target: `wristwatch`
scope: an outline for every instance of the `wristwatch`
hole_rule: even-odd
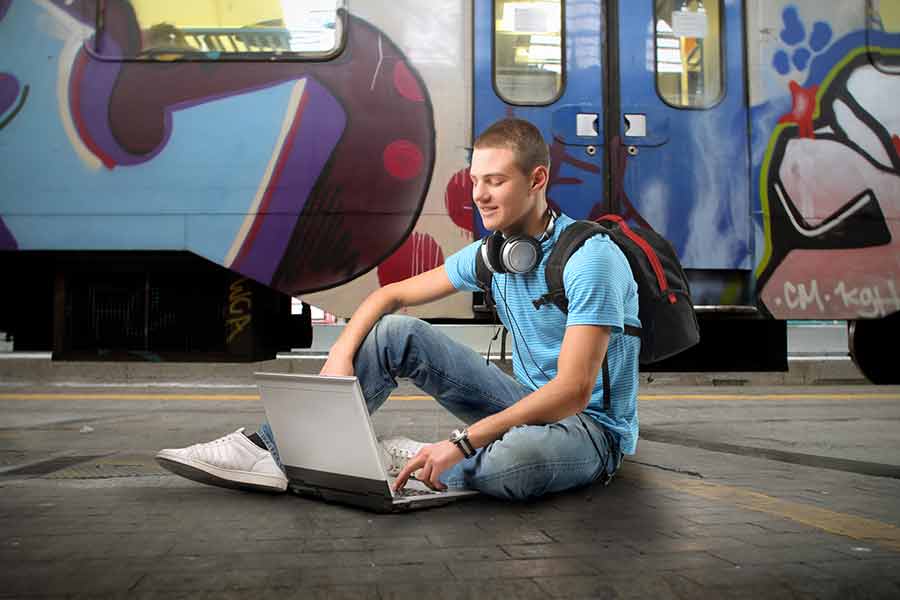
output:
[[[449,440],[459,448],[463,454],[465,458],[470,458],[476,454],[475,448],[472,445],[468,438],[468,431],[466,427],[465,429],[452,431]]]

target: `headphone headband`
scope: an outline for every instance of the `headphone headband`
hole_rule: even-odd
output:
[[[556,219],[558,218],[558,214],[548,205],[548,210],[549,218],[548,223],[544,231],[538,239],[539,242],[543,242],[550,239],[554,232]]]

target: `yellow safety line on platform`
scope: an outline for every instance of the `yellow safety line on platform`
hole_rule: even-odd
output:
[[[681,394],[642,394],[638,396],[640,401],[697,400],[733,401],[744,400],[762,400],[766,401],[779,400],[900,400],[900,393],[859,393],[837,394],[832,393],[826,394],[800,393],[790,394],[718,394],[685,393]]]
[[[259,401],[259,394],[186,394],[128,393],[113,393],[105,392],[92,394],[88,393],[19,393],[0,393],[0,400],[67,400],[71,401],[84,400],[150,400],[169,401],[173,400],[204,401]]]
[[[724,501],[739,507],[788,519],[831,533],[881,545],[894,551],[900,551],[900,528],[891,524],[872,519],[834,511],[797,502],[783,500],[745,489],[714,483],[684,479],[666,481],[661,476],[658,481],[676,490],[707,499]]]
[[[893,394],[889,393],[835,394],[706,394],[642,394],[638,396],[639,401],[662,401],[695,400],[734,401],[743,400],[879,400],[900,400],[900,393]],[[431,396],[423,396],[392,396],[388,399],[405,401],[414,400],[431,400]]]
[[[164,393],[120,393],[110,392],[88,393],[29,393],[0,393],[0,400],[136,400],[183,401],[259,401],[259,394],[186,394]],[[900,393],[799,394],[710,394],[687,393],[683,394],[639,394],[639,401],[668,401],[689,400],[712,401],[774,401],[797,400],[889,400],[900,401]],[[393,395],[389,399],[395,401],[420,401],[431,400],[431,396],[421,395]]]

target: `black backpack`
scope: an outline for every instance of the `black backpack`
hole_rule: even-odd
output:
[[[699,328],[690,295],[688,279],[671,244],[652,229],[641,227],[631,228],[619,215],[603,215],[595,221],[577,221],[563,231],[550,254],[545,272],[549,292],[532,302],[537,310],[547,304],[553,304],[564,313],[568,313],[568,300],[565,294],[563,272],[568,259],[591,237],[599,233],[606,233],[623,252],[627,259],[638,287],[640,328],[626,326],[624,333],[641,337],[640,363],[647,364],[663,360],[697,344],[699,340]],[[485,302],[493,308],[494,302],[491,293],[492,274],[478,253],[476,259],[476,272],[479,285],[485,294]]]

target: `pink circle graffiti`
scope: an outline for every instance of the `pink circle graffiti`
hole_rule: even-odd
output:
[[[424,95],[419,85],[414,76],[410,71],[405,62],[398,62],[395,66],[393,74],[394,85],[399,94],[411,101],[418,102],[424,101]]]
[[[388,145],[385,149],[383,155],[384,166],[387,172],[396,179],[403,180],[407,180],[412,179],[419,175],[422,170],[424,160],[422,152],[417,145],[407,140],[396,140]]]

